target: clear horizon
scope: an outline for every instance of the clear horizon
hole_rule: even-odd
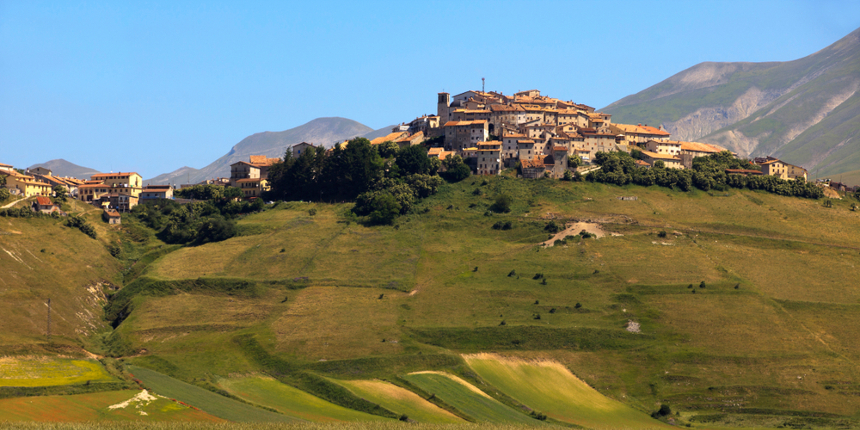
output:
[[[601,108],[704,61],[790,61],[810,55],[860,27],[860,3],[830,1],[678,2],[643,3],[630,1],[606,3],[530,2],[525,14],[523,2],[423,2],[419,4],[322,2],[291,4],[272,2],[151,2],[144,5],[103,2],[56,3],[0,1],[0,77],[4,94],[0,101],[0,162],[24,167],[58,158],[102,171],[137,171],[147,179],[186,166],[201,168],[228,152],[232,146],[253,133],[291,129],[319,117],[346,117],[375,129],[435,111],[436,93],[480,89],[482,76],[487,79],[487,89],[508,93],[536,87],[548,95]]]

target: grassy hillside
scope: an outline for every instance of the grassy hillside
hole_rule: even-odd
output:
[[[860,316],[860,291],[854,285],[860,253],[860,228],[847,200],[825,209],[820,202],[747,191],[683,193],[664,189],[492,178],[447,185],[392,227],[364,227],[344,216],[350,205],[287,203],[239,221],[244,235],[218,243],[179,249],[154,260],[130,286],[140,293],[128,304],[129,315],[114,333],[134,352],[145,348],[146,354],[129,360],[190,382],[218,384],[215,375],[258,371],[262,366],[324,397],[328,388],[301,385],[301,372],[308,371],[343,379],[397,378],[414,371],[441,370],[487,384],[452,352],[496,352],[525,359],[557,359],[598,392],[648,414],[666,401],[676,410],[710,416],[719,411],[752,422],[762,416],[824,415],[823,421],[852,417],[860,407],[856,361],[860,356],[855,330],[842,322]],[[610,234],[600,239],[572,238],[549,249],[536,246],[550,235],[544,230],[549,218],[598,221]],[[499,193],[510,194],[516,202],[510,215],[488,215],[485,211]],[[496,400],[510,406],[528,401],[505,391]],[[238,339],[250,335],[277,363]],[[491,229],[498,220],[511,220],[515,228],[508,231]],[[640,324],[641,333],[625,331],[629,321]],[[637,201],[618,200],[622,196],[637,196]]]
[[[59,336],[67,350],[86,348],[119,361],[104,360],[115,379],[125,365],[154,392],[180,400],[226,420],[247,419],[246,407],[266,420],[390,420],[404,414],[421,423],[449,419],[541,423],[528,415],[531,409],[549,415],[550,421],[592,425],[602,417],[568,413],[596,404],[615,405],[603,412],[604,423],[635,415],[648,428],[648,414],[667,403],[692,425],[774,426],[785,421],[802,426],[845,426],[860,420],[859,331],[850,322],[860,317],[860,290],[855,285],[860,254],[860,226],[847,198],[826,209],[821,202],[749,191],[704,192],[497,177],[447,184],[392,226],[367,228],[348,216],[349,204],[284,203],[239,220],[240,237],[194,247],[165,246],[129,219],[119,229],[97,223],[98,241],[48,219],[0,219],[12,234],[0,235],[0,244],[24,262],[0,253],[0,263],[19,272],[15,294],[31,293],[28,282],[53,294],[102,279],[122,289],[108,288],[107,314],[116,330],[100,320],[98,301],[91,311],[100,326],[85,334]],[[55,351],[34,322],[42,317],[24,315],[3,334],[3,347],[18,354]],[[599,239],[572,236],[547,248],[538,245],[551,237],[545,226],[570,220],[594,223],[607,234]],[[512,212],[500,215],[486,211],[499,193],[513,196]],[[51,237],[52,252],[64,252],[62,259],[26,252]],[[533,378],[555,382],[544,397],[522,382]],[[509,363],[560,362],[556,369],[522,370]],[[495,353],[506,360],[480,364],[462,353]],[[43,278],[23,268],[37,257],[47,264]],[[80,301],[63,318],[83,312],[89,302]],[[492,229],[497,221],[511,221],[512,230]],[[101,261],[100,278],[88,271]],[[558,394],[572,401],[567,410]]]

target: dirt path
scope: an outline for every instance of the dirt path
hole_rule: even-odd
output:
[[[575,223],[569,224],[567,228],[556,234],[548,240],[543,242],[541,245],[545,247],[550,247],[554,245],[555,241],[564,239],[565,237],[578,235],[583,230],[593,235],[597,238],[602,238],[607,234],[598,223],[576,222]]]
[[[1,207],[0,208],[0,209],[4,209],[9,208],[22,201],[25,201],[30,200],[25,198],[25,199],[16,200],[8,204]]]

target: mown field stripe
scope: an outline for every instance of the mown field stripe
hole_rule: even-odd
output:
[[[184,402],[212,415],[226,420],[240,422],[301,422],[301,420],[261,409],[228,398],[148,369],[135,366],[129,366],[129,370],[151,390],[161,395]]]
[[[537,425],[542,423],[516,411],[492,398],[477,392],[481,391],[474,387],[467,386],[441,373],[415,373],[403,376],[403,378],[438,397],[479,422],[500,423],[515,423]]]
[[[651,418],[647,415],[603,395],[572,374],[560,363],[552,361],[533,362],[503,358],[493,354],[477,354],[464,356],[470,367],[483,379],[509,396],[529,407],[559,421],[597,429],[631,428],[646,429],[669,428],[664,424]]]

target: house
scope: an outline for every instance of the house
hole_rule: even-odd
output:
[[[150,200],[169,199],[173,200],[174,196],[173,195],[174,191],[172,185],[147,185],[142,191],[140,195],[140,201],[143,202]]]
[[[238,181],[245,179],[267,179],[269,167],[281,160],[278,158],[270,158],[258,155],[251,155],[248,162],[242,161],[232,164],[231,169],[230,186],[241,188]]]
[[[476,173],[479,175],[498,175],[501,170],[501,153],[502,141],[489,141],[487,142],[479,142],[477,147],[476,156],[477,160]]]
[[[102,196],[101,201],[104,202],[104,198],[107,197],[108,206],[120,212],[129,212],[139,203],[139,197],[126,194],[116,193],[110,193],[105,196]]]
[[[37,180],[34,176],[22,174],[15,170],[8,170],[3,172],[6,174],[6,187],[12,194],[25,197],[40,196],[51,196],[53,193],[52,186],[43,182]]]
[[[265,178],[247,178],[245,179],[240,179],[236,181],[236,185],[242,191],[244,198],[249,199],[247,198],[261,197],[262,192],[271,190],[268,180]]]
[[[680,156],[682,163],[686,169],[692,169],[692,160],[695,158],[707,156],[725,151],[724,149],[710,144],[695,142],[689,142],[681,141]]]
[[[639,125],[621,124],[614,123],[608,125],[609,132],[616,135],[620,135],[622,140],[627,144],[643,144],[651,140],[668,140],[670,135],[661,124],[660,128],[651,127],[647,125],[637,124]]]
[[[665,168],[681,169],[685,169],[681,161],[680,157],[674,155],[657,153],[649,151],[643,150],[641,152],[642,156],[642,160],[649,164],[652,168],[657,161],[663,161]]]
[[[543,157],[537,157],[539,158],[527,159],[521,161],[521,170],[523,178],[535,179],[544,177],[546,170]]]
[[[38,196],[32,204],[31,209],[35,212],[49,214],[53,212],[61,212],[59,207],[53,202],[48,197]]]
[[[294,144],[291,148],[293,157],[300,157],[303,153],[312,148],[316,148],[316,146],[311,143],[305,142],[300,142],[302,143]]]
[[[85,202],[91,203],[99,200],[101,197],[110,193],[111,187],[97,181],[87,181],[83,184],[78,186],[78,199]]]
[[[757,163],[761,166],[763,175],[773,175],[785,180],[794,180],[801,179],[806,181],[808,177],[808,172],[801,167],[786,163],[776,158],[768,156],[764,161]]]
[[[645,143],[645,149],[651,152],[654,152],[660,154],[666,154],[676,156],[680,156],[681,150],[682,145],[680,141],[662,140],[650,140]]]
[[[44,167],[37,167],[32,169],[28,169],[27,172],[29,174],[37,175],[52,176],[52,170],[48,169]]]
[[[142,189],[142,178],[137,172],[119,172],[115,173],[105,173],[92,175],[90,181],[99,181],[111,190],[108,192],[130,195],[135,197],[139,196]]]
[[[111,209],[104,209],[103,215],[103,219],[107,222],[112,225],[116,224],[117,225],[121,224],[121,217],[120,213],[115,210]]]
[[[394,142],[401,148],[405,148],[404,147],[417,145],[421,144],[425,139],[426,141],[425,135],[423,131],[419,131],[414,134],[404,137],[400,138]]]
[[[473,147],[479,142],[485,142],[489,139],[488,121],[484,120],[478,120],[474,121],[449,121],[443,126],[445,139],[445,149],[450,151],[461,152],[466,148]]]

